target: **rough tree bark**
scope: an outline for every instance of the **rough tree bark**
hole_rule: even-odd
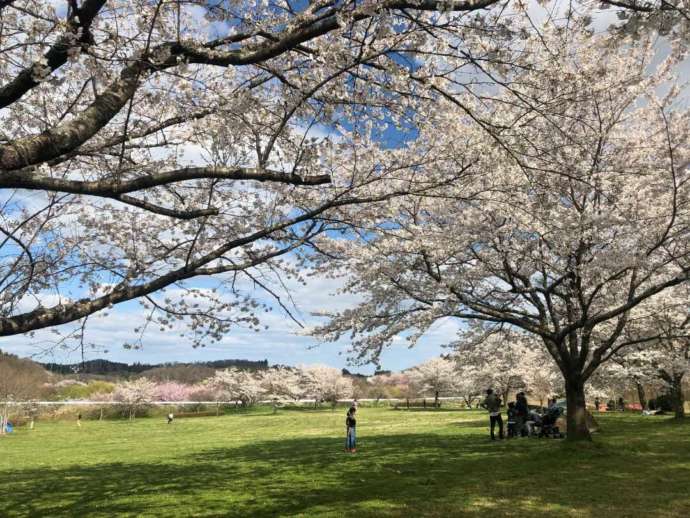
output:
[[[566,416],[567,428],[567,440],[574,441],[591,440],[591,435],[588,427],[587,420],[586,401],[585,397],[584,384],[585,380],[581,374],[576,372],[570,374],[565,377],[565,381],[567,408]]]

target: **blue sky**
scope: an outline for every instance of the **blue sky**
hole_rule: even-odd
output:
[[[124,349],[123,344],[134,340],[136,336],[133,329],[143,321],[143,312],[139,303],[129,302],[115,307],[107,316],[97,314],[91,317],[87,329],[87,341],[94,344],[96,348],[86,348],[86,359],[102,358],[130,363],[137,362],[145,363],[180,362],[235,358],[258,360],[267,359],[270,364],[286,364],[290,365],[320,363],[364,373],[372,373],[375,366],[351,366],[347,360],[348,341],[342,340],[337,343],[321,343],[313,337],[301,335],[299,327],[285,315],[276,310],[266,315],[263,321],[269,328],[258,333],[247,329],[236,328],[226,335],[221,342],[196,349],[174,331],[161,331],[154,326],[144,335],[142,350]],[[460,323],[449,318],[436,324],[414,348],[410,348],[402,337],[385,351],[381,359],[381,367],[390,370],[403,370],[444,352],[442,345],[453,340]],[[300,319],[306,326],[319,324],[319,319],[310,315],[312,311],[325,308],[338,309],[350,306],[357,301],[353,296],[334,294],[343,281],[313,277],[306,286],[293,286],[291,290],[297,306]],[[76,362],[80,361],[80,353],[74,349],[75,344],[71,343],[68,350],[54,346],[57,337],[52,330],[41,330],[34,337],[22,336],[0,338],[0,349],[22,356],[32,356],[41,361]],[[65,325],[56,329],[67,334],[75,326]]]

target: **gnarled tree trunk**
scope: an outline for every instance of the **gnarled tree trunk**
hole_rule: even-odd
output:
[[[581,374],[577,373],[567,376],[565,385],[566,391],[567,411],[566,415],[567,429],[567,440],[574,441],[591,440],[591,435],[587,423],[587,416],[585,395],[584,388],[584,381]]]

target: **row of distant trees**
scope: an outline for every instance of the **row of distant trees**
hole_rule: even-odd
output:
[[[506,401],[509,394],[520,390],[527,392],[542,406],[547,397],[565,394],[565,380],[559,368],[538,340],[528,334],[508,329],[486,335],[473,335],[468,331],[465,341],[455,344],[455,350],[446,358],[432,359],[409,371],[409,377],[422,393],[435,395],[458,395],[463,397],[469,405],[481,396],[485,389],[492,388]],[[634,347],[619,351],[588,380],[585,386],[586,401],[591,405],[596,397],[604,400],[615,399],[626,394],[635,394],[641,407],[647,407],[650,394],[664,396],[677,418],[685,417],[685,394],[690,383],[690,339],[684,334],[670,334],[642,347]],[[386,386],[387,379],[396,380],[395,375],[376,380],[376,384]],[[663,331],[663,322],[658,322],[659,329]]]
[[[102,359],[96,359],[72,364],[65,364],[48,362],[39,364],[49,371],[60,374],[71,374],[78,373],[84,375],[114,375],[125,376],[135,374],[144,374],[148,377],[172,377],[179,376],[185,369],[188,373],[195,372],[205,372],[207,378],[209,371],[213,372],[217,369],[233,367],[244,369],[265,369],[269,366],[267,360],[260,360],[256,361],[241,359],[216,360],[187,363],[146,364],[137,362],[130,364]]]
[[[353,396],[353,383],[351,377],[343,375],[340,369],[319,365],[291,368],[279,367],[263,370],[247,370],[232,368],[217,371],[210,377],[193,385],[174,381],[164,381],[160,382],[144,377],[112,384],[105,391],[89,394],[89,400],[103,402],[116,402],[120,404],[123,412],[133,419],[138,411],[157,401],[178,402],[196,401],[201,402],[215,401],[218,410],[221,403],[232,403],[245,407],[253,405],[263,399],[298,400],[302,398],[311,398],[317,403],[326,402],[334,405],[341,399]],[[103,388],[103,382],[93,382],[84,386],[88,389],[92,386]]]
[[[323,365],[290,367],[280,366],[262,369],[241,369],[233,367],[222,370],[196,365],[176,365],[155,368],[136,378],[111,381],[92,379],[86,382],[64,377],[58,378],[32,361],[0,352],[0,402],[4,407],[3,416],[8,414],[7,405],[12,401],[30,402],[37,399],[87,400],[108,403],[117,402],[125,414],[133,419],[141,409],[157,401],[214,401],[218,405],[230,401],[243,406],[250,406],[262,400],[296,401],[302,399],[334,405],[340,400],[352,398],[388,399],[432,398],[437,406],[442,396],[459,396],[469,407],[478,402],[487,388],[493,388],[506,401],[511,393],[521,390],[528,392],[535,403],[542,405],[547,397],[564,393],[563,378],[554,362],[527,334],[503,330],[490,335],[456,344],[454,352],[445,357],[434,358],[401,373],[386,372],[367,377]],[[684,415],[684,389],[690,369],[690,356],[686,342],[678,341],[618,356],[592,378],[586,387],[589,403],[596,397],[607,400],[616,396],[636,391],[642,406],[646,406],[649,391],[668,395],[678,418]]]

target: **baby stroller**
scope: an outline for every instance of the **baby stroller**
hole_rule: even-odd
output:
[[[543,419],[541,414],[534,410],[530,410],[526,419],[525,424],[527,431],[528,436],[537,436],[542,427],[542,421]]]
[[[541,418],[541,425],[538,437],[564,438],[564,434],[560,432],[559,428],[556,424],[562,412],[562,408],[552,404],[546,411]]]

